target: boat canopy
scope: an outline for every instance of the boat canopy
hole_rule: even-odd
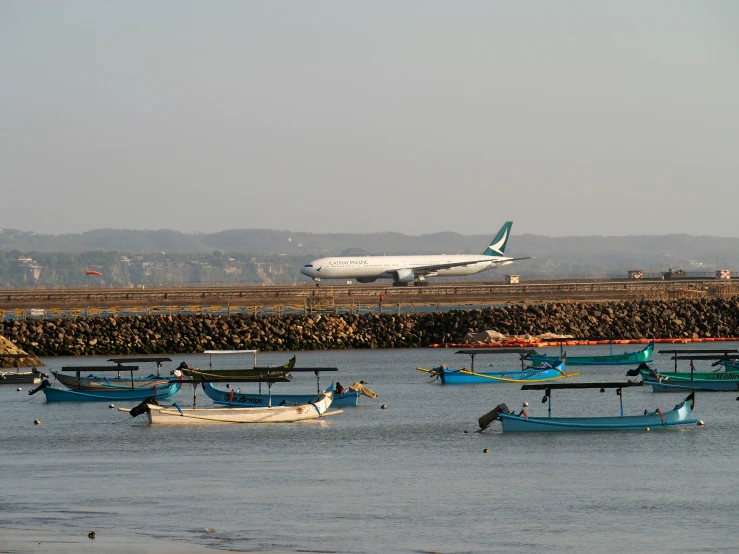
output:
[[[679,349],[659,350],[659,354],[671,354],[675,355],[686,354],[705,354],[712,353],[716,354],[721,353],[727,354],[732,353],[739,353],[739,350],[726,348],[724,349]]]
[[[535,350],[528,348],[513,348],[501,347],[499,348],[482,348],[466,349],[455,352],[457,354],[465,354],[473,356],[479,354],[499,354],[522,353],[526,354],[535,353]]]
[[[457,351],[456,354],[468,354],[471,358],[471,365],[470,370],[474,372],[474,359],[477,354],[519,354],[521,359],[521,363],[522,371],[524,368],[524,361],[526,356],[537,353],[532,349],[529,348],[501,347],[499,348],[485,348],[465,349]]]
[[[204,350],[203,354],[215,355],[222,354],[255,354],[259,352],[258,350]]]
[[[118,365],[114,366],[65,366],[60,369],[63,371],[71,371],[80,372],[84,371],[105,372],[135,371],[139,370],[139,366],[127,366]]]
[[[130,363],[155,363],[160,364],[164,362],[168,362],[172,361],[171,358],[163,357],[128,357],[124,358],[113,358],[106,360],[117,364]]]
[[[546,384],[531,384],[523,385],[521,390],[536,390],[559,389],[585,389],[596,388],[600,389],[611,388],[615,389],[638,386],[642,386],[642,382],[628,381],[624,382],[602,382],[580,383],[568,383]]]

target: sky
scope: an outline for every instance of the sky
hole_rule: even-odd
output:
[[[95,228],[168,229],[191,232],[260,228],[322,233],[397,232],[414,235],[447,231],[492,235],[505,220],[514,220],[514,232],[552,236],[685,234],[739,237],[735,209],[739,203],[739,1],[440,1],[436,0],[310,1],[18,0],[0,0],[0,227],[55,234],[84,232]]]

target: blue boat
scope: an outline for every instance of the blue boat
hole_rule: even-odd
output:
[[[417,366],[417,370],[428,373],[443,384],[477,384],[514,383],[529,383],[556,380],[579,375],[579,373],[569,374],[565,372],[566,356],[555,361],[542,363],[540,367],[524,367],[525,355],[532,352],[528,349],[514,348],[495,348],[491,349],[478,348],[467,350],[459,350],[456,354],[466,354],[471,356],[470,370],[465,368],[456,370],[449,369],[445,364],[431,370]],[[474,367],[474,357],[480,354],[518,354],[521,359],[521,370],[514,370],[487,372],[475,372]]]
[[[495,421],[501,422],[503,432],[577,432],[596,431],[661,430],[680,425],[703,424],[696,419],[690,419],[694,405],[694,393],[692,393],[682,402],[669,411],[656,410],[652,412],[645,410],[642,415],[624,416],[622,389],[631,386],[641,386],[640,382],[630,382],[624,383],[591,383],[536,385],[526,385],[521,389],[532,390],[545,390],[544,402],[549,401],[547,417],[531,417],[523,409],[518,413],[512,413],[505,404],[498,405],[495,409],[479,418],[480,433]],[[551,417],[551,390],[555,388],[598,388],[602,391],[608,388],[616,388],[620,401],[621,416],[570,417]]]
[[[568,356],[567,361],[568,365],[626,365],[635,363],[652,362],[651,356],[654,350],[654,342],[650,342],[644,349],[634,352],[625,352],[622,354],[613,354],[612,343],[610,354],[598,356]],[[544,362],[552,363],[561,358],[562,354],[562,347],[560,343],[560,356],[551,356],[534,352],[525,357],[536,365]]]
[[[215,404],[239,407],[260,407],[304,404],[314,401],[320,393],[308,394],[258,394],[238,392],[233,389],[229,390],[223,390],[206,381],[202,383],[205,394],[212,399]],[[342,395],[334,392],[332,406],[357,406],[360,393],[356,391],[345,391]],[[328,388],[325,392],[332,392],[333,384]]]
[[[181,382],[174,380],[162,385],[144,388],[125,388],[114,386],[102,386],[93,390],[70,390],[52,387],[48,381],[44,380],[41,385],[28,394],[33,394],[39,391],[43,391],[47,402],[92,402],[142,400],[152,397],[159,399],[166,399],[176,394],[181,389]]]

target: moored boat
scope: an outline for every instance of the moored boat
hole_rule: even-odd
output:
[[[571,432],[649,430],[659,430],[681,425],[687,425],[699,423],[697,419],[690,419],[694,406],[694,392],[671,410],[665,411],[658,409],[652,412],[646,410],[643,414],[628,416],[624,415],[622,389],[631,386],[642,386],[640,382],[629,382],[623,383],[585,383],[538,385],[525,385],[521,389],[532,390],[545,390],[544,401],[549,401],[547,417],[530,417],[524,409],[517,413],[512,413],[504,403],[500,405],[490,412],[479,418],[478,423],[482,432],[495,421],[501,421],[502,432]],[[621,416],[563,417],[551,417],[551,391],[556,388],[561,389],[587,388],[616,389],[620,402]]]
[[[181,408],[176,404],[167,407],[149,403],[130,409],[119,408],[120,411],[129,411],[133,417],[145,413],[149,424],[191,425],[221,423],[289,423],[320,418],[341,413],[341,410],[327,412],[332,403],[332,392],[319,395],[310,402],[294,406],[279,406],[252,408],[240,408],[236,407],[191,409]]]
[[[161,369],[163,362],[173,361],[169,358],[161,357],[128,357],[126,358],[114,358],[107,360],[116,363],[107,371],[117,371],[118,375],[114,377],[107,377],[90,373],[86,376],[81,374],[88,371],[81,366],[74,368],[75,375],[70,375],[52,370],[55,379],[70,389],[75,390],[97,390],[109,386],[128,388],[147,388],[164,385],[172,379],[161,376]],[[121,376],[120,372],[124,363],[155,363],[157,368],[157,375],[152,374],[144,377]],[[188,367],[183,361],[179,368]]]
[[[529,349],[511,348],[459,350],[456,354],[466,354],[471,356],[470,370],[465,368],[456,370],[450,369],[445,365],[432,369],[417,367],[417,370],[428,373],[443,384],[490,384],[510,382],[517,383],[543,382],[577,376],[578,372],[569,374],[565,372],[567,356],[555,361],[541,363],[540,367],[526,367],[524,362],[526,354],[533,352]],[[520,370],[494,371],[474,371],[474,357],[480,354],[519,354],[522,366]]]
[[[739,391],[739,368],[733,370],[731,365],[725,365],[723,371],[707,372],[694,371],[688,372],[678,372],[662,373],[652,368],[639,368],[644,384],[652,387],[653,392],[683,392],[691,390],[697,390],[709,392],[730,391]],[[695,367],[691,364],[691,369]]]
[[[26,371],[22,372],[18,371],[0,371],[0,384],[36,384],[40,383],[42,377],[49,377],[45,373],[39,372],[37,368],[34,368],[30,371]]]
[[[151,397],[159,399],[166,399],[176,394],[181,389],[181,384],[178,380],[169,381],[165,384],[158,386],[134,388],[126,388],[114,386],[103,386],[94,390],[71,390],[54,387],[45,379],[41,385],[28,394],[34,394],[39,391],[43,391],[47,402],[91,402],[114,401],[141,400]]]
[[[48,375],[39,371],[35,366],[29,371],[21,371],[20,362],[26,358],[33,360],[36,358],[25,353],[4,353],[0,355],[0,359],[10,359],[15,361],[16,367],[15,371],[0,371],[0,385],[5,384],[35,384],[40,383],[42,378],[48,378]]]
[[[206,381],[202,384],[205,394],[212,399],[215,404],[240,407],[254,407],[275,406],[307,403],[314,399],[317,394],[276,394],[270,393],[266,394],[243,392],[232,389],[228,390],[221,389]],[[323,392],[333,392],[333,406],[358,406],[360,393],[373,399],[377,395],[359,383],[355,383],[340,393],[333,389],[333,384]]]
[[[239,378],[245,378],[266,379],[272,377],[288,377],[291,369],[295,366],[296,357],[294,356],[285,364],[281,366],[259,367],[256,364],[256,355],[259,350],[207,350],[202,353],[209,355],[209,366],[207,370],[191,367],[182,367],[181,369],[185,375],[192,379],[213,380],[219,378],[236,380]],[[229,369],[213,369],[213,356],[224,355],[230,354],[253,354],[254,358],[254,366],[251,368]]]
[[[567,356],[567,365],[625,365],[644,362],[652,362],[651,358],[654,350],[654,342],[650,342],[644,349],[634,352],[625,352],[622,354],[613,354],[611,345],[611,350],[610,354],[597,356]],[[545,362],[551,363],[561,358],[561,351],[562,347],[560,345],[560,357],[533,352],[525,357],[533,363],[538,364]]]

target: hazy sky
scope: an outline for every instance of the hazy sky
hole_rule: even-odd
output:
[[[238,228],[268,228],[311,232],[494,233],[506,219],[514,220],[514,233],[560,235],[699,234],[739,237],[739,2],[733,1],[376,1],[18,1],[0,0],[0,227],[47,233],[78,232],[102,227],[210,232]]]

